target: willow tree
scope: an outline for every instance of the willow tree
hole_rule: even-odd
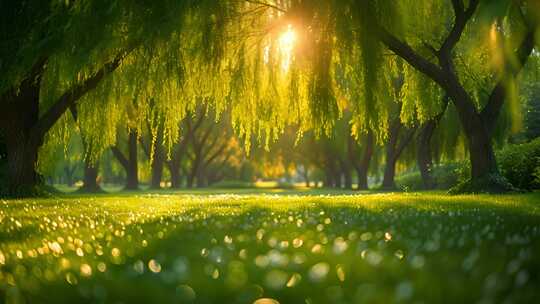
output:
[[[427,7],[443,16],[443,28],[434,26],[437,32],[430,31],[425,23],[421,28],[397,34],[386,28],[378,11],[371,8],[374,18],[370,20],[376,29],[375,35],[384,45],[434,82],[438,84],[451,99],[457,110],[462,127],[467,137],[471,164],[471,187],[466,186],[464,190],[499,191],[508,189],[504,181],[500,180],[492,143],[492,136],[505,99],[512,98],[518,73],[523,68],[535,45],[535,36],[540,22],[538,2],[530,1],[489,1],[471,0],[466,3],[460,0],[452,0],[450,6],[427,2],[420,3],[408,1],[407,5],[416,11],[414,19],[418,19],[417,12],[426,12]],[[470,79],[470,66],[479,68],[472,72],[478,79]],[[485,60],[487,67],[478,67],[481,60]],[[411,20],[412,14],[403,19]],[[409,44],[407,40],[415,42]]]
[[[420,1],[412,0],[390,1],[305,1],[255,2],[261,7],[273,12],[267,26],[274,24],[279,20],[295,28],[299,39],[288,87],[294,89],[293,98],[306,97],[308,117],[297,117],[311,127],[330,128],[343,109],[348,107],[355,114],[351,121],[352,127],[362,133],[370,129],[377,131],[377,138],[382,141],[388,136],[387,105],[396,102],[387,93],[391,79],[402,62],[406,62],[409,71],[405,77],[405,90],[411,102],[403,107],[401,118],[405,124],[415,121],[422,123],[436,116],[443,109],[442,95],[448,96],[456,108],[461,126],[466,136],[470,153],[471,177],[470,190],[501,191],[508,190],[509,186],[499,175],[493,149],[493,136],[505,101],[515,102],[519,73],[525,66],[530,56],[536,56],[533,51],[540,22],[540,9],[538,1],[489,1],[478,0]],[[267,109],[269,104],[276,105],[279,110],[285,106],[275,102],[259,105],[270,118],[274,112]],[[415,83],[431,88],[433,92],[408,89]],[[272,44],[263,42],[260,49],[272,49]],[[277,73],[268,72],[268,78],[275,79]],[[291,102],[298,107],[304,105],[299,102]],[[273,90],[270,94],[279,95],[279,91]],[[263,63],[273,62],[271,57]],[[266,129],[276,128],[274,123]],[[245,66],[243,54],[241,66]],[[250,106],[258,106],[254,101]]]
[[[165,100],[163,95],[172,91],[160,87],[165,85],[162,81],[167,78],[169,88],[181,75],[183,63],[181,57],[189,52],[179,52],[198,45],[202,55],[209,59],[219,51],[220,20],[227,17],[228,8],[219,1],[115,1],[103,0],[91,1],[38,0],[34,1],[3,1],[0,5],[1,18],[0,35],[0,63],[3,72],[0,78],[0,130],[5,140],[8,162],[8,193],[14,195],[32,192],[39,183],[39,176],[36,172],[38,152],[51,128],[64,116],[67,110],[83,103],[93,103],[102,98],[119,104],[134,99],[134,87],[143,87],[143,78],[153,77],[153,83],[144,82],[144,95],[161,95],[161,100]],[[103,85],[101,83],[122,66],[127,70],[122,77],[117,77],[113,85],[96,98],[83,98],[88,93]],[[129,77],[128,67],[139,72],[151,70],[136,79]],[[168,59],[151,69],[158,57]],[[121,99],[113,100],[112,95],[122,95]],[[164,57],[162,53],[168,51],[170,56]],[[170,115],[181,115],[181,110]],[[94,125],[94,133],[100,133]],[[170,52],[174,48],[176,56]],[[93,111],[101,111],[96,106]],[[157,49],[161,52],[151,52]]]

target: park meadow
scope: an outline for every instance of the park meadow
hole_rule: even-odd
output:
[[[540,0],[153,0],[4,0],[0,4],[0,304],[57,303],[227,303],[250,304],[465,303],[540,303]]]

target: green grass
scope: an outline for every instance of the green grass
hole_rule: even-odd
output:
[[[71,194],[55,199],[0,200],[0,302],[15,303],[252,303],[259,298],[272,298],[281,303],[472,303],[532,303],[540,301],[540,194],[447,196],[439,193],[381,194],[350,195],[323,191],[221,190],[201,191],[164,193],[120,193],[78,196]]]

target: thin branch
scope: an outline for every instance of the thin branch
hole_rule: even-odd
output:
[[[453,26],[450,32],[442,44],[438,52],[442,55],[443,54],[448,57],[455,46],[459,41],[464,30],[468,22],[476,10],[479,4],[479,0],[471,0],[469,6],[465,11],[463,3],[461,0],[452,0],[452,4],[454,11],[455,17],[455,21]]]
[[[281,8],[277,6],[266,2],[254,0],[245,0],[245,2],[258,5],[280,11],[281,12],[285,13],[288,11],[285,9]]]

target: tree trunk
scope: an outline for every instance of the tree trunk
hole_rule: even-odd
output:
[[[309,173],[308,168],[305,164],[304,166],[303,175],[305,183],[305,185],[308,189],[310,186]]]
[[[433,156],[431,148],[431,138],[436,127],[437,121],[432,119],[425,123],[421,130],[417,139],[417,150],[416,154],[417,158],[417,164],[423,181],[424,189],[432,189],[436,186],[431,173],[432,168],[433,164]]]
[[[84,171],[83,186],[78,190],[81,192],[88,192],[90,193],[101,192],[102,190],[98,183],[98,171],[99,165],[97,161],[93,163],[88,160],[85,160]]]
[[[130,190],[138,190],[139,185],[138,174],[137,140],[138,138],[136,131],[132,130],[128,130],[128,154],[126,158],[118,146],[111,147],[111,151],[116,158],[123,167],[126,173],[126,182],[125,189]]]
[[[181,187],[181,179],[180,168],[171,162],[169,162],[168,165],[171,177],[171,188],[174,189],[180,189]]]
[[[352,189],[352,175],[350,170],[345,170],[343,171],[344,179],[344,188],[347,189]]]
[[[324,187],[330,188],[335,187],[334,173],[330,170],[327,168],[326,167],[325,174],[325,178]]]
[[[399,135],[402,125],[399,116],[393,120],[393,122],[390,127],[388,141],[386,148],[385,155],[386,161],[383,178],[382,187],[384,189],[391,190],[396,188],[395,181],[394,182],[395,174],[395,167],[397,159],[396,155],[397,153],[397,144],[399,139]]]
[[[342,159],[339,160],[340,168],[340,173],[343,177],[343,187],[346,189],[352,189],[352,177],[349,163],[347,162]]]
[[[207,186],[207,180],[203,171],[205,170],[198,170],[197,177],[197,188],[203,188]]]
[[[161,187],[161,181],[163,173],[164,159],[161,147],[160,146],[158,147],[154,147],[156,148],[154,158],[152,162],[151,169],[151,181],[150,188],[153,189],[160,189]]]
[[[338,189],[342,188],[342,172],[341,174],[340,170],[334,170],[334,188],[338,188]]]
[[[192,174],[188,174],[187,178],[187,182],[186,184],[187,188],[193,188],[195,179],[195,176]]]
[[[64,167],[64,171],[66,180],[65,181],[67,185],[67,186],[72,187],[74,183],[74,179],[73,177],[75,169],[74,165],[73,167],[69,165]]]
[[[134,130],[130,130],[128,136],[128,165],[126,169],[126,179],[127,177],[125,189],[132,190],[138,190],[139,186],[138,173],[138,167],[137,144],[137,132]]]
[[[471,171],[471,176],[473,180],[479,180],[491,174],[497,174],[499,173],[494,152],[490,138],[483,128],[477,129],[466,132],[470,149]]]
[[[32,195],[41,181],[35,169],[37,162],[39,145],[31,143],[32,142],[23,136],[19,136],[15,133],[6,135],[7,139],[7,158],[8,182],[8,196],[19,196]]]
[[[374,140],[372,132],[368,131],[365,139],[366,139],[363,152],[362,154],[362,158],[357,168],[358,185],[357,190],[369,190],[368,183],[368,174],[370,162],[373,154]]]
[[[382,185],[382,189],[391,190],[396,189],[395,180],[395,167],[398,159],[406,146],[410,142],[414,135],[416,128],[406,129],[403,133],[400,140],[400,134],[404,127],[400,120],[399,115],[394,120],[390,127],[389,134],[389,140],[386,147],[386,163],[385,167],[383,180]]]
[[[36,171],[36,167],[38,158],[38,151],[43,142],[43,137],[39,133],[34,131],[34,128],[37,124],[39,120],[39,99],[40,89],[39,84],[41,77],[42,69],[44,62],[38,61],[27,78],[22,81],[19,90],[11,89],[1,96],[3,107],[0,114],[0,126],[5,138],[7,157],[7,196],[21,196],[34,195],[39,184],[43,182]]]
[[[389,159],[388,155],[393,153],[388,151],[392,148],[387,148],[387,154],[387,158],[385,167],[383,180],[382,184],[382,188],[387,190],[391,190],[396,188],[395,181],[395,168],[396,160],[392,155]]]
[[[473,100],[455,78],[449,78],[450,85],[452,85],[453,90],[448,93],[451,98],[455,106],[469,146],[471,166],[471,181],[480,181],[484,178],[490,175],[496,175],[499,173],[491,141],[490,133],[486,126],[481,114],[476,111]],[[489,118],[496,120],[497,116]]]

